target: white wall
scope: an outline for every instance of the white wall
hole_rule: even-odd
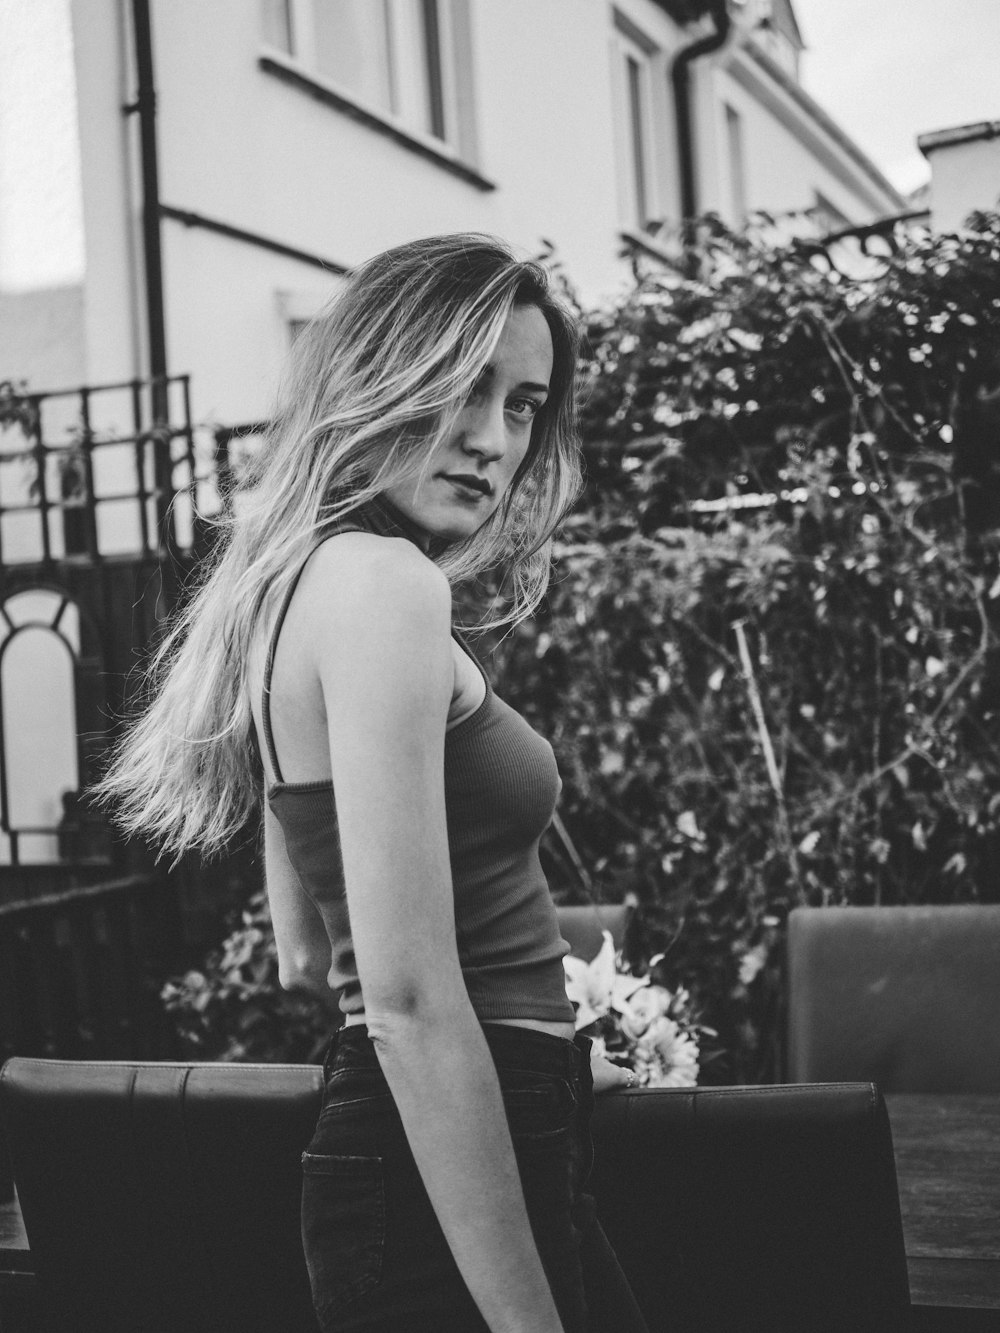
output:
[[[746,207],[780,215],[814,207],[818,191],[851,223],[863,224],[902,210],[905,202],[888,184],[866,170],[807,108],[805,96],[771,71],[747,49],[731,46],[697,69],[701,208],[716,210],[729,221],[737,224],[731,191],[725,112],[727,104],[741,117],[743,132]]]
[[[630,151],[616,24],[638,34],[650,60],[650,180],[656,214],[675,221],[681,211],[670,64],[697,31],[683,31],[651,0],[469,0],[476,182],[262,69],[257,0],[151,0],[162,203],[348,266],[393,244],[429,233],[470,229],[496,232],[533,254],[548,240],[586,301],[595,301],[627,282],[628,267],[620,258]],[[136,94],[130,0],[0,0],[0,143],[25,148],[35,90],[6,21],[13,15],[24,32],[51,18],[59,30],[32,52],[50,95],[75,100],[77,118],[62,116],[73,152],[65,169],[55,174],[39,143],[27,143],[29,161],[45,167],[39,181],[59,197],[37,202],[38,232],[24,230],[24,194],[15,223],[51,259],[47,223],[72,220],[63,268],[0,292],[0,375],[27,375],[39,389],[122,381],[147,374],[138,118],[121,110]],[[194,421],[232,425],[267,415],[289,339],[289,320],[309,317],[339,280],[307,262],[167,217],[161,222],[168,369],[191,375]],[[790,93],[732,46],[693,68],[700,205],[732,216],[724,122],[727,101],[744,119],[746,204],[777,212],[811,207],[817,188],[852,221],[894,211],[900,200],[871,181]],[[59,792],[76,781],[65,716],[51,738],[14,747],[36,767],[19,789],[23,817],[48,822],[56,816]],[[16,703],[66,696],[66,663],[45,655],[43,639],[32,634],[9,659],[5,721],[38,717]],[[135,549],[137,520],[130,504],[98,509],[102,542],[116,551]],[[95,397],[93,426],[127,434],[132,402],[125,392]],[[101,453],[96,489],[107,494],[131,479],[131,446]],[[71,426],[72,399],[56,399],[46,407],[47,439]],[[22,558],[37,557],[38,534],[21,525]]]
[[[69,0],[0,0],[0,307],[0,379],[25,379],[34,390],[46,389],[84,371],[82,286],[85,266],[77,95],[73,72],[73,42]]]
[[[469,0],[478,171],[496,189],[483,189],[259,68],[263,46],[254,0],[152,0],[161,198],[166,203],[348,265],[414,235],[468,228],[498,232],[533,253],[548,239],[587,301],[620,288],[628,269],[617,257],[621,245],[623,157],[621,91],[613,76],[614,16],[604,0]],[[127,0],[72,0],[86,245],[81,376],[96,384],[143,373],[145,339],[137,121],[120,110],[136,94]],[[169,368],[192,374],[194,416],[208,420],[243,420],[265,413],[288,339],[288,308],[307,314],[335,282],[315,267],[166,218],[162,225]],[[828,167],[732,72],[732,50],[694,65],[701,204],[731,217],[724,115],[727,101],[743,116],[748,205],[778,211],[810,207],[817,187],[850,219],[867,220],[879,210]],[[691,40],[653,0],[618,0],[616,8],[655,48],[655,188],[659,213],[676,219],[680,205],[669,67],[679,47]]]
[[[477,107],[478,169],[497,189],[482,189],[258,68],[263,48],[243,1],[160,0],[153,5],[156,76],[159,94],[160,191],[163,203],[244,228],[348,266],[388,246],[422,234],[467,229],[497,232],[532,253],[551,239],[573,280],[592,298],[620,282],[614,152],[606,12],[602,0],[473,0],[473,72]],[[167,219],[164,224],[164,256],[170,369],[194,372],[195,415],[243,419],[266,410],[268,392],[286,343],[278,302],[280,292],[321,291],[331,284],[318,269]]]
[[[1000,201],[1000,138],[987,139],[983,138],[933,148],[927,153],[932,170],[931,191],[931,225],[935,231],[951,231],[960,229],[971,211],[995,209]]]
[[[0,292],[0,379],[24,380],[31,389],[40,391],[69,384],[82,383],[85,375],[85,334],[83,285],[77,285],[24,292]]]
[[[723,69],[716,69],[709,80],[711,129],[717,149],[703,170],[703,207],[718,211],[730,224],[739,225],[743,220],[736,211],[731,185],[727,145],[726,105],[738,114],[742,127],[743,171],[746,211],[763,210],[774,215],[802,212],[815,206],[817,189],[836,206],[850,222],[868,222],[875,212],[812,154],[799,137]]]
[[[136,93],[124,5],[108,0],[72,0],[76,80],[79,99],[79,132],[82,167],[82,196],[86,259],[84,302],[85,334],[85,383],[98,384],[114,382],[141,375],[145,362],[144,328],[139,314],[142,279],[136,134],[137,117],[123,115],[123,106],[133,101]]]

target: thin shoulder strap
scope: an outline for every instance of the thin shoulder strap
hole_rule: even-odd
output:
[[[336,532],[329,533],[313,546],[302,561],[291,582],[280,607],[270,639],[264,670],[261,706],[261,714],[265,743],[275,780],[280,783],[283,779],[275,748],[271,723],[270,708],[271,685],[277,644],[290,605],[308,561],[322,543],[330,537],[345,532],[366,530],[356,524],[337,528]]]

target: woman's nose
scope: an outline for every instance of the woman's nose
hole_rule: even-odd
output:
[[[506,442],[502,406],[485,403],[474,404],[468,403],[464,409],[458,421],[459,440],[461,447],[465,452],[476,455],[485,461],[495,461],[502,457],[506,449]]]

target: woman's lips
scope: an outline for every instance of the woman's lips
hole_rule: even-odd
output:
[[[444,479],[463,497],[478,500],[488,498],[492,493],[492,486],[484,479],[468,475],[456,474],[443,474]]]

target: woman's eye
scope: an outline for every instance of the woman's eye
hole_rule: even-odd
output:
[[[528,419],[533,418],[541,408],[542,404],[536,400],[522,397],[510,400],[508,405],[510,410],[517,416]]]

